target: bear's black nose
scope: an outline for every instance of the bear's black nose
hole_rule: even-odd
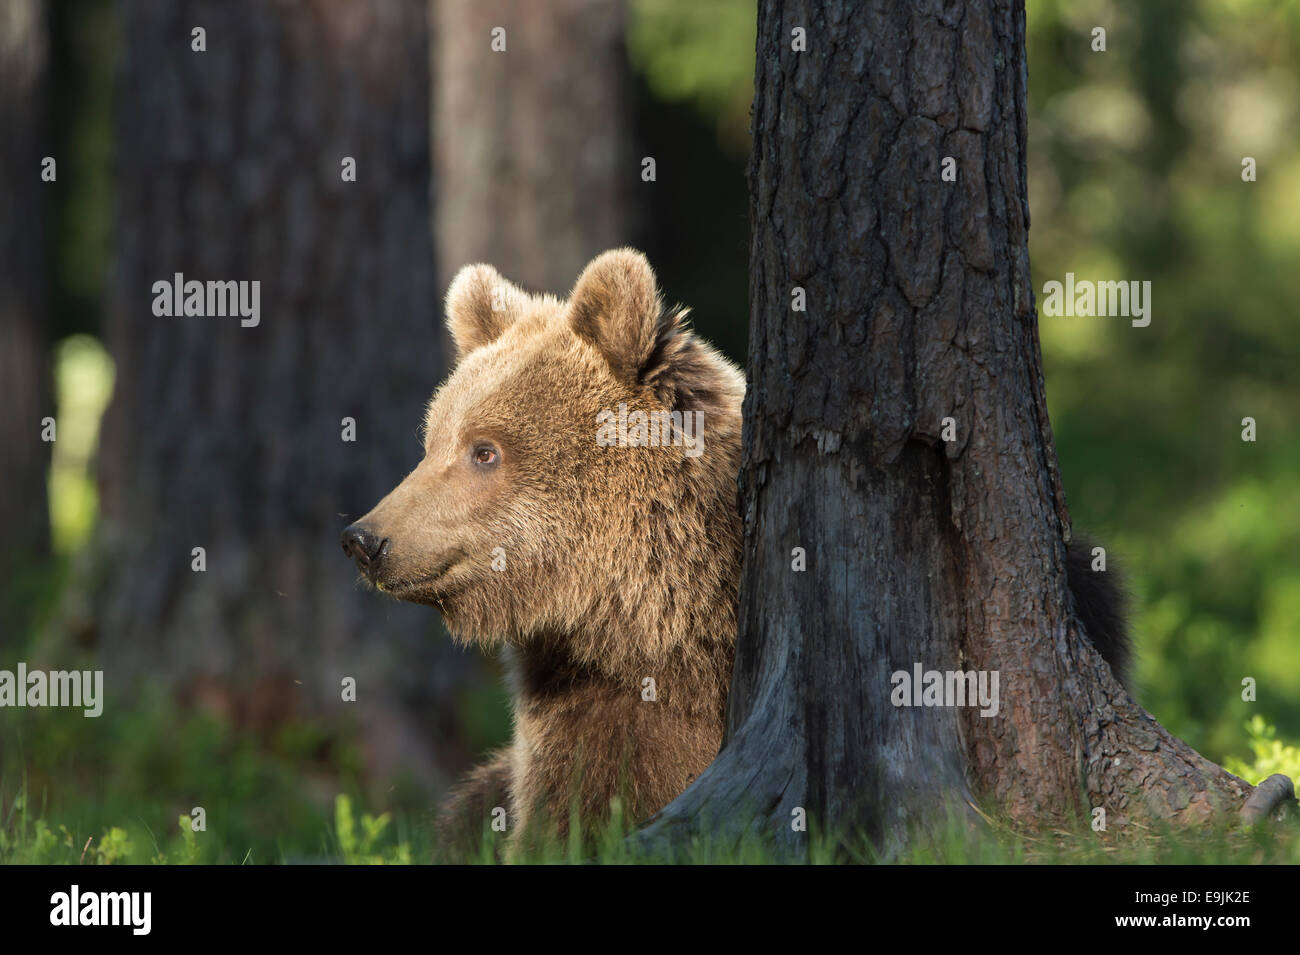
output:
[[[354,558],[360,570],[373,578],[387,550],[388,540],[380,538],[365,527],[355,524],[347,527],[342,533],[341,542],[344,553]]]

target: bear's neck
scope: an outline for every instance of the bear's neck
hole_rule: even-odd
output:
[[[705,665],[685,652],[672,652],[643,668],[616,672],[574,658],[570,634],[548,633],[507,647],[506,660],[514,697],[514,738],[511,749],[511,799],[518,826],[525,827],[535,811],[542,810],[563,830],[574,807],[583,819],[595,822],[608,816],[613,798],[621,797],[629,819],[640,820],[661,809],[707,768],[721,746],[730,673],[730,646]]]
[[[674,644],[652,657],[630,653],[602,657],[598,663],[582,660],[572,651],[575,646],[592,646],[590,635],[577,639],[572,635],[553,631],[543,632],[507,647],[504,659],[517,705],[541,709],[556,701],[572,708],[576,699],[596,707],[625,702],[650,705],[679,714],[693,714],[723,720],[734,651],[734,623],[716,636],[711,634]]]

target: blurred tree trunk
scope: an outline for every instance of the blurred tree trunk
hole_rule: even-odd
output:
[[[51,446],[42,439],[41,419],[54,416],[50,376],[50,329],[52,321],[46,251],[47,195],[59,185],[41,180],[41,165],[47,133],[48,49],[47,11],[43,0],[10,0],[0,6],[0,162],[0,182],[4,183],[5,197],[0,206],[0,251],[5,265],[0,270],[0,381],[5,385],[0,407],[0,445],[4,458],[5,486],[0,501],[0,572],[12,584],[16,569],[32,565],[49,552],[49,526],[46,482]],[[5,646],[16,622],[9,613],[23,609],[0,606],[0,647]]]
[[[1173,738],[1130,698],[1081,635],[1065,579],[1065,540],[1070,530],[1047,413],[1027,248],[1024,9],[1016,0],[973,0],[922,11],[909,4],[795,0],[763,0],[759,14],[751,185],[751,325],[741,490],[746,539],[738,647],[724,749],[709,770],[655,821],[643,838],[670,838],[750,819],[782,848],[799,852],[809,836],[792,825],[804,809],[810,830],[860,832],[886,853],[900,849],[912,824],[928,824],[977,800],[1026,824],[1085,825],[1103,807],[1109,828],[1161,820],[1192,821],[1239,807],[1251,789]],[[891,673],[928,669],[998,673],[1001,708],[989,718],[973,707],[894,707]],[[806,548],[807,572],[792,572],[792,549]],[[807,53],[790,49],[795,27],[807,30]],[[943,157],[956,158],[957,181],[941,179]],[[806,293],[807,312],[791,311],[796,286]],[[944,440],[944,418],[955,420],[955,440]]]
[[[440,274],[447,280],[464,264],[483,260],[528,289],[560,293],[567,291],[590,259],[609,247],[628,243],[635,223],[630,200],[634,188],[654,189],[653,183],[643,183],[630,141],[631,91],[624,44],[624,8],[617,0],[431,0],[437,35],[434,63],[434,182]],[[493,30],[498,28],[505,50],[493,51]]]
[[[98,618],[107,686],[122,693],[145,678],[161,683],[185,702],[227,712],[242,724],[268,729],[291,717],[359,720],[373,771],[403,770],[432,782],[441,768],[464,763],[453,703],[478,663],[439,636],[432,613],[361,590],[339,544],[339,530],[388,491],[418,461],[421,409],[447,367],[430,237],[428,37],[425,0],[206,3],[129,0],[121,5],[121,62],[117,100],[117,257],[107,318],[107,345],[117,365],[116,392],[106,417],[101,455],[103,582]],[[260,325],[245,328],[237,317],[155,317],[152,284],[180,272],[189,280],[260,280]],[[341,702],[341,680],[357,680],[356,704]],[[206,29],[206,52],[192,51],[192,29]],[[356,182],[343,182],[344,157],[356,159]],[[356,442],[343,441],[344,418],[355,419]],[[206,549],[206,571],[192,570],[197,547]]]

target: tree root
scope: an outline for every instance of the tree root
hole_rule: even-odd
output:
[[[1258,785],[1253,791],[1240,810],[1241,819],[1245,825],[1254,825],[1271,817],[1276,810],[1293,807],[1296,799],[1294,785],[1290,778],[1281,774],[1273,774]]]

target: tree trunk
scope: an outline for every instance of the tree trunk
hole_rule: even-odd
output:
[[[433,0],[431,10],[436,17],[438,54],[434,59],[435,132],[434,155],[439,272],[447,279],[465,264],[480,261],[494,265],[508,278],[531,290],[564,293],[595,254],[629,241],[631,189],[654,189],[653,183],[643,183],[630,144],[630,85],[623,39],[623,3],[610,0],[549,0],[545,4],[520,0]],[[493,31],[500,28],[497,40],[505,50],[493,51]]]
[[[47,195],[59,185],[41,180],[41,158],[51,152],[46,145],[48,33],[44,0],[11,0],[0,6],[0,177],[6,196],[0,207],[0,249],[5,265],[0,271],[0,381],[4,382],[4,396],[0,403],[0,444],[5,460],[5,493],[0,498],[0,571],[11,583],[16,572],[33,564],[48,553],[49,528],[46,481],[51,445],[42,439],[42,418],[54,416],[50,377],[49,330],[52,322],[45,234]],[[15,619],[23,608],[0,606],[0,647],[7,647],[9,638],[21,636]]]
[[[105,331],[118,385],[105,423],[102,462],[104,583],[98,620],[108,687],[121,691],[148,676],[184,699],[228,712],[241,722],[267,728],[295,716],[337,726],[340,719],[359,719],[371,768],[382,775],[399,768],[432,783],[439,767],[462,765],[453,699],[478,663],[439,636],[431,613],[362,591],[339,547],[339,530],[389,490],[421,457],[417,428],[424,404],[446,369],[430,235],[428,35],[424,1],[211,4],[124,2],[118,99],[116,264]],[[260,280],[260,323],[244,328],[239,317],[157,317],[152,284],[176,273],[193,280]],[[356,704],[341,701],[345,677],[356,679]],[[206,53],[192,50],[197,27],[206,29]],[[206,549],[206,571],[193,570],[197,547]],[[355,159],[355,181],[344,181],[344,158]],[[355,441],[344,441],[345,418],[355,420]]]
[[[865,833],[887,855],[904,845],[909,827],[980,801],[1024,824],[1080,825],[1102,806],[1110,829],[1158,820],[1193,821],[1240,807],[1251,788],[1175,740],[1132,700],[1080,634],[1065,576],[1065,544],[1070,532],[1046,407],[1027,245],[1024,5],[1008,0],[921,4],[824,0],[766,0],[760,3],[751,170],[751,323],[741,495],[746,539],[738,647],[724,748],[711,768],[653,822],[644,838],[676,838],[746,819],[781,848],[799,852],[808,836],[791,825],[796,809],[806,811],[810,831]],[[925,670],[986,671],[1000,676],[1000,710],[990,718],[971,707],[894,707],[890,674]],[[792,571],[792,549],[806,548],[807,572]],[[943,157],[956,158],[956,182],[941,179]],[[791,50],[794,28],[807,30],[807,52]],[[807,312],[791,311],[796,286],[806,293]],[[944,418],[955,421],[955,440],[944,440]]]

